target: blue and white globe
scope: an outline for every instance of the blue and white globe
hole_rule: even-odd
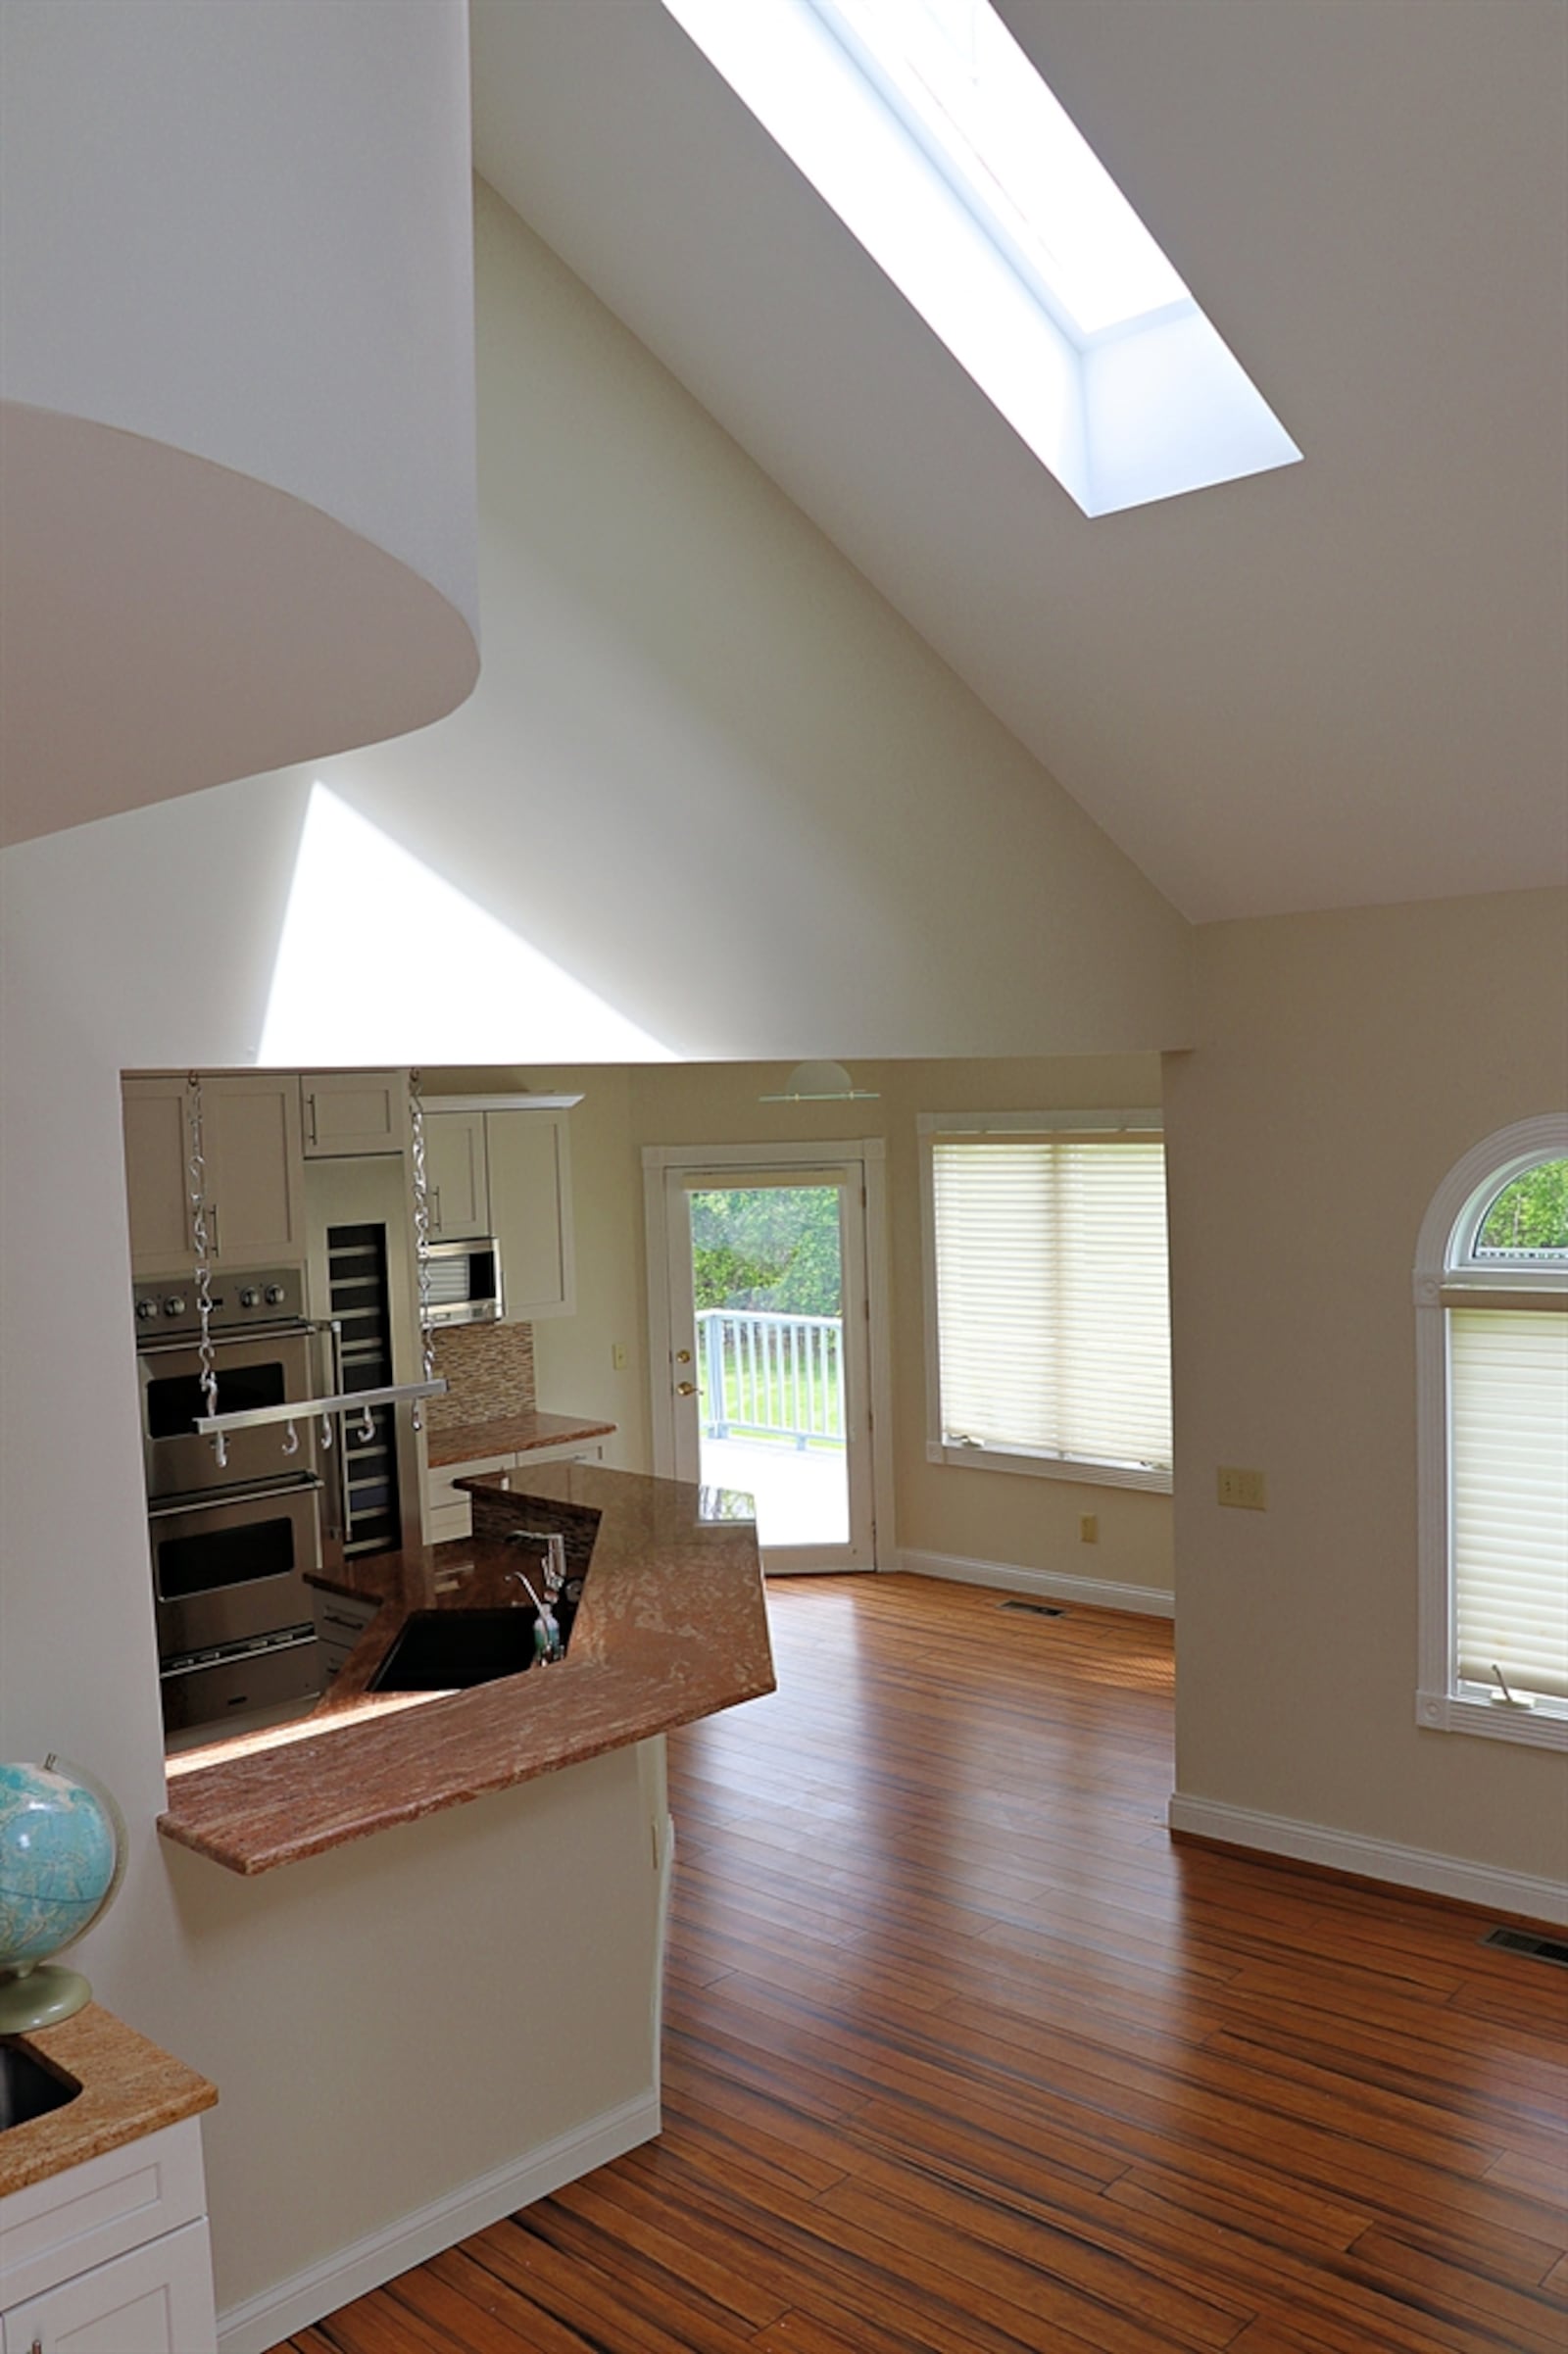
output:
[[[112,1800],[50,1759],[43,1763],[0,1763],[0,2034],[17,2034],[70,2015],[90,1997],[86,1983],[74,1973],[39,1968],[87,1930],[117,1890],[122,1832]]]

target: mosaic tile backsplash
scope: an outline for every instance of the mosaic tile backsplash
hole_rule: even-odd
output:
[[[435,1371],[449,1381],[448,1393],[429,1401],[427,1411],[428,1428],[437,1430],[533,1410],[536,1406],[533,1334],[529,1324],[461,1326],[434,1336]]]

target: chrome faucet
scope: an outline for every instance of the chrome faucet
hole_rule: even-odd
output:
[[[542,1548],[542,1573],[547,1599],[552,1604],[558,1599],[566,1578],[566,1560],[564,1535],[559,1532],[516,1529],[508,1532],[507,1542],[536,1545]]]
[[[542,1600],[525,1573],[518,1568],[507,1573],[508,1579],[518,1583],[533,1605],[535,1612],[534,1644],[536,1657],[541,1664],[555,1663],[564,1657],[564,1644],[559,1623],[551,1606],[554,1599],[547,1583],[546,1599]]]

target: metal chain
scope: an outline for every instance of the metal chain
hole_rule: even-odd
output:
[[[192,1071],[188,1079],[187,1113],[189,1146],[188,1172],[192,1237],[196,1252],[194,1278],[199,1323],[199,1382],[209,1418],[219,1412],[216,1355],[211,1333],[213,1305],[211,1282],[211,1251],[207,1216],[202,1087],[199,1073]],[[217,1463],[220,1469],[227,1464],[225,1436],[220,1432],[212,1435]]]
[[[429,1259],[430,1217],[424,1110],[420,1093],[420,1073],[412,1068],[409,1075],[409,1096],[414,1223],[416,1248],[422,1376],[426,1381],[435,1379],[434,1334],[431,1313]],[[416,1433],[422,1428],[421,1404],[416,1399],[413,1407],[413,1427]]]

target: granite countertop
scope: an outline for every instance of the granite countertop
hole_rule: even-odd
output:
[[[614,1423],[548,1413],[529,1409],[505,1416],[427,1431],[428,1465],[437,1468],[523,1452],[531,1449],[612,1436],[616,1428]]]
[[[52,2072],[81,2084],[78,2095],[50,2114],[17,2124],[0,2133],[0,2196],[7,2195],[214,2106],[220,2095],[212,2084],[96,2004],[91,2004],[66,2021],[17,2039]]]
[[[774,1689],[756,1526],[715,1491],[590,1464],[558,1461],[471,1480],[477,1533],[472,1538],[360,1560],[322,1582],[384,1603],[328,1692],[310,1717],[168,1760],[169,1805],[158,1826],[164,1836],[246,1876],[259,1873],[652,1736]],[[565,1661],[457,1693],[369,1692],[365,1688],[413,1609],[472,1609],[516,1600],[517,1548],[496,1533],[514,1518],[565,1532],[569,1558],[590,1563]]]

